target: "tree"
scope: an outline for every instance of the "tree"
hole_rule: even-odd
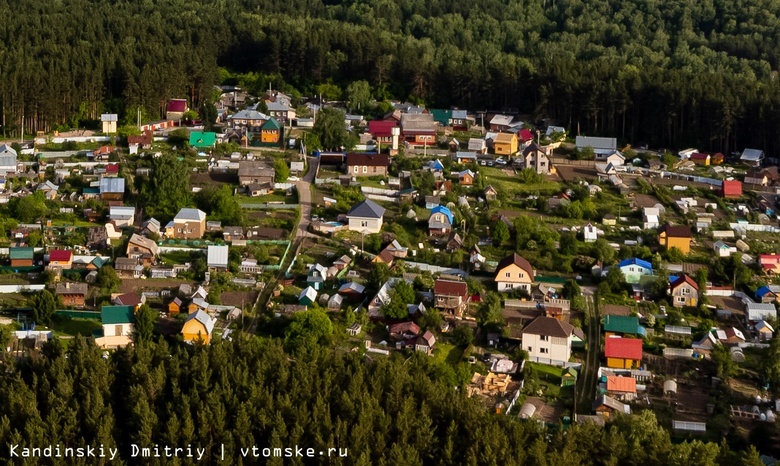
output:
[[[121,279],[117,275],[115,269],[109,265],[105,265],[98,270],[96,281],[96,285],[106,292],[112,292],[116,291],[121,283]]]
[[[315,89],[316,93],[320,95],[324,101],[335,101],[341,99],[342,95],[341,89],[336,85],[330,82],[317,85]]]
[[[385,282],[389,279],[390,275],[390,270],[387,264],[381,263],[375,263],[369,271],[367,279],[370,287],[376,290],[379,290]]]
[[[172,219],[180,209],[189,206],[191,201],[190,188],[190,171],[186,163],[179,162],[174,155],[166,155],[153,159],[151,176],[140,188],[139,196],[148,214],[164,220]]]
[[[718,344],[712,348],[711,355],[713,361],[716,365],[718,377],[727,382],[733,375],[736,369],[731,353],[724,345]]]
[[[612,293],[619,293],[625,289],[626,285],[625,277],[619,267],[613,266],[608,270],[605,281],[609,287]]]
[[[497,327],[503,324],[504,320],[502,311],[501,298],[499,294],[495,292],[488,292],[485,296],[477,314],[477,321],[480,326],[485,327],[489,326],[493,328]]]
[[[290,174],[290,170],[285,160],[277,157],[274,161],[275,178],[274,178],[276,182],[285,182],[289,178]]]
[[[579,284],[574,280],[568,280],[564,285],[562,289],[562,294],[564,298],[568,299],[572,299],[577,296],[581,296],[581,290]]]
[[[472,343],[474,338],[474,333],[470,326],[464,325],[458,325],[452,332],[451,336],[451,340],[454,345],[461,347],[466,347]]]
[[[233,195],[231,187],[227,185],[219,186],[209,185],[196,194],[195,198],[197,206],[208,214],[209,219],[223,222],[223,224],[240,225],[244,225],[244,211],[241,206],[237,197]]]
[[[14,218],[23,223],[32,223],[47,214],[48,210],[45,201],[44,193],[40,191],[37,191],[31,195],[17,198],[12,198],[11,204],[11,208]]]
[[[387,317],[393,319],[403,319],[408,317],[408,311],[407,304],[413,304],[415,300],[415,292],[413,286],[401,278],[396,284],[389,293],[389,302],[385,303],[382,309],[382,313]]]
[[[148,342],[152,340],[154,327],[160,315],[147,305],[143,303],[135,314],[134,327],[134,341],[137,345],[141,342]]]
[[[218,114],[217,109],[213,102],[205,99],[200,108],[200,117],[203,122],[205,131],[212,131],[215,125]]]
[[[510,234],[508,226],[502,220],[498,220],[493,224],[492,233],[492,238],[494,246],[500,246],[504,243],[509,240]]]
[[[323,310],[317,307],[313,307],[306,311],[295,314],[292,321],[285,331],[285,345],[292,351],[313,351],[318,345],[328,344],[333,334],[333,328],[331,320]]]
[[[312,131],[325,149],[337,150],[346,144],[348,136],[348,132],[345,125],[345,114],[340,110],[333,108],[324,108],[318,114]]]
[[[365,109],[371,101],[371,91],[369,82],[362,80],[351,83],[346,89],[347,99],[347,105],[350,111]]]
[[[56,300],[53,294],[49,290],[45,289],[33,295],[30,301],[30,305],[33,311],[33,317],[36,323],[45,324],[50,327],[51,325],[52,318],[56,309]]]

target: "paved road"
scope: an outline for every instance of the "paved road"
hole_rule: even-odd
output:
[[[308,230],[311,220],[312,197],[311,192],[311,184],[314,180],[319,161],[318,157],[307,157],[309,169],[302,179],[296,183],[301,211],[300,219],[296,231],[295,240],[313,236]]]

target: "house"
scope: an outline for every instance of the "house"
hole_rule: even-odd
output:
[[[630,284],[637,284],[641,282],[641,277],[646,275],[653,276],[653,268],[651,262],[636,258],[622,260],[618,265],[625,278],[625,281]]]
[[[73,252],[70,250],[62,250],[54,249],[49,254],[49,259],[48,268],[56,268],[68,270],[72,268],[73,258]]]
[[[548,138],[553,136],[555,133],[562,135],[562,137],[565,137],[566,133],[566,129],[564,127],[551,125],[547,127],[545,134]]]
[[[606,418],[614,417],[617,414],[630,414],[631,412],[629,405],[622,403],[607,395],[603,394],[597,398],[593,405],[593,411],[599,416]]]
[[[451,232],[447,241],[446,248],[447,252],[454,252],[460,249],[463,245],[463,240],[460,235],[456,232]]]
[[[182,301],[178,296],[168,303],[168,313],[171,315],[177,315],[181,312],[182,306]]]
[[[269,184],[273,187],[275,176],[275,169],[263,161],[239,161],[238,176],[240,186],[248,186],[252,184]]]
[[[494,154],[511,156],[518,152],[518,139],[516,134],[510,133],[498,133],[493,141]]]
[[[245,239],[243,227],[239,226],[227,226],[223,228],[223,239],[228,242],[239,241]]]
[[[711,156],[708,154],[696,152],[690,155],[689,160],[693,162],[697,165],[709,166],[711,162]]]
[[[41,183],[36,187],[36,191],[43,192],[44,196],[47,200],[54,200],[57,196],[59,187],[48,180],[42,183]]]
[[[606,376],[606,393],[610,396],[618,400],[625,401],[630,401],[636,398],[637,392],[637,388],[636,379],[632,377],[620,376]]]
[[[9,251],[10,261],[11,267],[32,267],[34,264],[33,257],[34,259],[34,249],[30,247],[11,247]]]
[[[194,208],[182,208],[177,214],[172,221],[166,225],[164,234],[166,238],[181,239],[200,239],[205,232],[206,216],[205,212]]]
[[[501,131],[506,131],[510,129],[514,117],[510,115],[506,115],[496,114],[490,119],[489,123],[490,127],[490,131],[496,132]]]
[[[585,136],[577,136],[575,142],[576,148],[581,151],[586,148],[591,148],[596,156],[602,155],[602,157],[606,157],[607,155],[611,154],[617,150],[617,142],[616,138],[593,137]]]
[[[407,321],[390,325],[388,329],[389,335],[392,340],[399,341],[414,339],[421,333],[420,327],[414,322]]]
[[[181,333],[185,342],[192,343],[199,342],[203,344],[208,344],[210,343],[215,322],[204,310],[199,310],[188,315],[182,328]]]
[[[560,207],[564,207],[570,205],[571,201],[569,196],[565,193],[561,193],[551,197],[547,200],[547,204],[549,209],[556,209]]]
[[[101,114],[102,132],[106,134],[112,134],[117,132],[118,114],[105,114]]]
[[[100,179],[99,194],[101,199],[105,201],[120,201],[124,198],[125,186],[125,179],[116,177],[104,177]]]
[[[209,245],[207,249],[207,267],[211,270],[227,270],[228,266],[229,246],[225,245]]]
[[[313,288],[318,291],[322,289],[324,283],[328,278],[328,272],[326,267],[319,264],[314,264],[309,270],[306,282],[308,286]]]
[[[281,140],[282,129],[282,125],[275,118],[271,117],[261,126],[260,131],[260,142],[263,144],[278,144]]]
[[[436,125],[432,114],[407,114],[401,114],[401,132],[405,140],[412,145],[431,145],[435,143],[436,139]]]
[[[728,257],[732,254],[737,253],[737,248],[730,246],[721,240],[717,240],[713,245],[713,249],[718,257]]]
[[[491,201],[495,201],[497,198],[498,191],[491,185],[488,185],[485,189],[484,193],[485,197],[486,200]]]
[[[381,316],[381,308],[389,302],[389,297],[390,291],[394,288],[396,284],[400,282],[401,278],[391,277],[385,282],[375,296],[368,305],[368,315],[373,318]],[[411,280],[404,280],[408,283],[411,283]]]
[[[436,341],[435,337],[432,332],[426,331],[424,334],[418,337],[415,343],[415,351],[422,352],[427,355],[431,355]]]
[[[468,169],[463,171],[458,174],[459,184],[465,186],[469,186],[473,185],[475,175],[476,174],[472,171]]]
[[[762,186],[767,186],[771,184],[771,180],[766,170],[758,170],[754,169],[748,171],[744,179],[744,183],[753,185]]]
[[[135,313],[139,310],[140,306],[146,302],[146,298],[143,294],[139,296],[136,292],[130,292],[116,296],[113,300],[113,304],[123,306],[129,306],[133,308]]]
[[[607,367],[623,369],[639,369],[642,358],[642,339],[622,338],[611,337],[605,339],[605,356],[607,360]]]
[[[633,316],[606,315],[603,320],[603,329],[606,337],[609,338],[613,336],[636,335],[640,334],[640,328],[638,318]]]
[[[597,153],[595,159],[598,161],[605,163],[614,167],[623,166],[625,163],[625,158],[621,152],[615,150],[611,152],[607,153]]]
[[[777,300],[777,294],[768,286],[764,285],[756,290],[755,294],[755,298],[760,302],[765,303],[775,303]]]
[[[468,151],[457,151],[452,157],[456,163],[463,164],[476,164],[478,159],[477,153]]]
[[[67,282],[65,283],[61,283],[56,286],[55,292],[65,307],[81,308],[85,307],[85,302],[88,292],[88,285],[85,283]]]
[[[660,217],[662,212],[659,208],[653,207],[646,207],[642,209],[643,217],[643,229],[654,229],[660,227]]]
[[[428,221],[429,235],[442,235],[449,234],[452,228],[454,221],[454,217],[450,210],[446,207],[439,205],[432,209]]]
[[[671,225],[667,223],[659,230],[659,243],[667,249],[674,247],[678,248],[683,254],[688,254],[690,251],[690,244],[692,236],[690,227],[681,225]]]
[[[250,130],[257,131],[262,127],[264,123],[272,118],[256,110],[246,109],[227,117],[228,123],[231,124],[233,128],[246,128]]]
[[[135,216],[135,207],[115,206],[111,206],[109,210],[109,218],[114,224],[116,228],[133,227]]]
[[[759,263],[764,272],[769,275],[776,274],[780,273],[780,254],[759,254]]]
[[[578,376],[577,370],[573,367],[567,367],[562,371],[561,378],[561,387],[575,387]]]
[[[0,144],[0,176],[5,176],[10,173],[17,173],[17,161],[18,155],[17,151],[7,144]]]
[[[776,319],[777,315],[777,311],[775,305],[772,303],[761,303],[747,302],[746,308],[747,320],[751,322],[757,322],[763,320]]]
[[[764,160],[765,156],[764,151],[758,149],[754,149],[746,148],[741,155],[740,161],[745,164],[752,167],[760,167]]]
[[[536,173],[545,175],[551,173],[551,163],[550,158],[552,154],[552,149],[548,146],[541,146],[533,142],[532,142],[522,151],[523,165],[523,169],[530,169],[536,172]]]
[[[291,121],[296,119],[296,112],[290,107],[289,102],[286,102],[285,99],[277,99],[274,101],[266,101],[266,105],[269,115],[283,125]]]
[[[534,278],[535,272],[531,265],[527,260],[515,253],[510,256],[506,257],[500,261],[496,268],[496,273],[495,280],[499,292],[507,292],[519,289],[530,293]]]
[[[564,365],[571,357],[572,336],[574,327],[567,323],[552,317],[538,317],[522,329],[521,346],[528,354],[528,360],[533,362],[556,365]]]
[[[738,180],[724,180],[722,186],[721,190],[721,194],[724,198],[731,199],[737,199],[742,197],[742,182]]]
[[[96,343],[102,347],[114,347],[125,346],[132,343],[132,338],[134,331],[134,309],[130,306],[117,306],[102,306],[101,311],[101,319],[102,323],[103,337],[96,339]]]
[[[337,292],[340,295],[352,301],[356,301],[361,299],[365,291],[365,287],[357,282],[348,282],[340,286]]]
[[[518,136],[518,140],[521,148],[527,147],[529,143],[533,141],[534,137],[532,132],[527,129],[522,129],[517,132]]]
[[[191,131],[189,137],[189,145],[197,149],[213,149],[216,144],[216,132]]]
[[[440,196],[425,196],[424,200],[426,209],[432,209],[439,205],[440,205]]]
[[[389,146],[393,144],[393,129],[398,127],[396,120],[372,120],[368,122],[368,132],[377,143],[379,145],[384,144]]]
[[[317,292],[313,287],[309,286],[303,290],[300,294],[298,300],[299,304],[306,306],[308,306],[316,302]]]
[[[617,219],[615,215],[611,214],[605,214],[602,218],[602,224],[606,226],[615,226],[617,223]],[[656,227],[658,226],[657,224]]]
[[[598,228],[590,223],[583,228],[584,242],[588,243],[595,242],[598,238],[599,232]]]
[[[147,265],[151,265],[158,253],[158,245],[153,240],[137,234],[133,234],[128,243],[126,250],[126,256],[135,259],[140,259]]]
[[[185,114],[189,109],[186,99],[171,99],[168,105],[166,115],[166,120],[181,120]]]
[[[724,155],[721,153],[717,153],[711,156],[711,164],[715,165],[719,165],[723,163],[725,159]]]
[[[370,233],[380,233],[383,223],[383,216],[386,209],[382,207],[370,199],[366,199],[352,207],[347,214],[348,224],[349,231],[356,231]]]
[[[487,144],[485,140],[480,138],[470,138],[468,142],[468,146],[467,147],[468,151],[483,155],[487,153]]]
[[[467,308],[470,298],[468,291],[468,287],[466,283],[461,281],[457,281],[437,279],[434,285],[434,304],[436,308],[453,315],[458,316],[462,315],[463,311]]]
[[[347,267],[352,263],[352,258],[346,255],[344,255],[337,259],[333,262],[333,266],[337,268],[338,271],[342,270]]]
[[[144,267],[139,263],[138,259],[125,257],[121,257],[114,260],[114,265],[117,275],[121,278],[139,278],[142,276]]]
[[[389,157],[387,154],[375,154],[349,153],[346,156],[346,173],[355,176],[379,176],[384,177],[388,175]]]
[[[760,341],[767,341],[773,338],[774,329],[770,324],[763,320],[762,320],[755,324],[754,329],[758,334]]]

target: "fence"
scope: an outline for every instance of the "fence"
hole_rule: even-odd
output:
[[[42,284],[36,285],[0,285],[0,294],[19,293],[31,292],[40,291],[44,290],[46,286]]]
[[[461,276],[466,276],[466,272],[460,269],[454,268],[443,267],[421,263],[405,261],[406,267],[416,268],[422,271],[428,271],[432,273],[442,273]]]
[[[399,202],[399,198],[398,197],[394,197],[374,194],[365,194],[366,198],[374,200],[389,202],[397,203]]]
[[[362,193],[367,194],[376,194],[396,197],[400,194],[398,190],[371,187],[367,186],[361,186]]]
[[[244,203],[240,204],[241,208],[251,210],[272,209],[296,209],[300,206],[297,204],[286,204],[264,203]]]
[[[94,311],[88,311],[66,310],[56,310],[55,314],[59,316],[73,318],[77,318],[95,320],[101,320],[101,313]]]
[[[763,232],[776,233],[780,232],[780,228],[770,225],[755,224],[741,223],[730,223],[728,226],[734,230],[739,230],[757,232]]]
[[[691,335],[691,327],[680,326],[666,325],[664,328],[665,333],[675,334],[682,335]]]
[[[663,356],[666,358],[673,358],[677,357],[682,358],[693,358],[693,349],[668,348],[663,349]]]

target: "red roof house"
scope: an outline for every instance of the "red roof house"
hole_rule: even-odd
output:
[[[392,129],[397,127],[397,122],[393,120],[373,120],[368,122],[368,128],[369,132],[374,138],[383,142],[390,142],[392,138]]]
[[[460,316],[467,306],[469,301],[468,287],[465,282],[459,281],[436,279],[434,287],[434,299],[435,307]]]
[[[170,112],[179,112],[183,113],[187,111],[187,99],[172,99],[169,103],[167,111]]]
[[[521,141],[526,142],[532,141],[534,138],[533,134],[530,130],[526,129],[521,129],[518,134],[518,137]]]
[[[690,160],[696,164],[703,165],[710,165],[711,160],[711,156],[709,154],[696,152],[696,153],[691,154],[690,159]]]
[[[628,369],[639,368],[642,357],[642,340],[629,338],[605,338],[605,354],[607,361],[607,367],[613,368]]]
[[[721,193],[724,198],[740,198],[742,195],[742,182],[738,180],[724,180],[723,183]]]
[[[68,250],[52,250],[49,255],[49,267],[53,267],[65,269],[70,269],[72,266],[72,262],[73,256],[72,251]]]
[[[119,173],[119,165],[115,163],[114,164],[110,164],[106,165],[106,174],[109,175],[118,175]]]

